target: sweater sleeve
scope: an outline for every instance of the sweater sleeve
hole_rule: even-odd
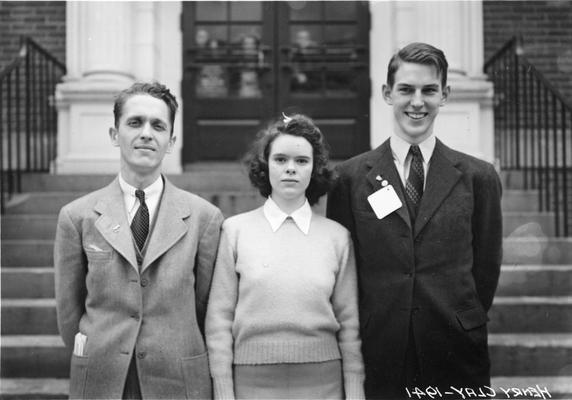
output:
[[[234,399],[233,376],[232,372],[233,364],[233,341],[232,328],[238,296],[238,278],[235,268],[235,252],[230,230],[225,222],[223,227],[208,304],[206,320],[206,339],[209,355],[209,362],[211,374],[213,381],[215,399]]]
[[[359,335],[358,298],[357,275],[352,241],[348,232],[344,247],[339,261],[340,265],[332,298],[333,309],[340,326],[338,334],[338,341],[342,357],[343,374],[346,399],[365,399],[363,384],[365,377],[363,361],[361,351],[361,341]]]

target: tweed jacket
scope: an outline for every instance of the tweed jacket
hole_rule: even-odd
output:
[[[71,356],[70,398],[97,399],[112,399],[121,398],[130,361],[135,354],[143,398],[172,399],[210,398],[212,394],[204,336],[204,319],[223,216],[216,207],[195,195],[178,189],[165,179],[164,190],[142,265],[138,268],[135,249],[117,177],[109,186],[89,194],[63,207],[59,214],[54,253],[58,327],[65,344],[71,350],[78,331],[87,336],[87,344],[83,355]]]
[[[404,363],[407,344],[411,329],[414,338],[421,377],[420,387],[460,385],[464,387],[487,384],[491,378],[487,345],[487,313],[492,303],[499,277],[502,251],[501,188],[499,177],[491,164],[448,148],[438,139],[430,162],[424,192],[413,227],[406,206],[404,190],[387,140],[380,147],[341,163],[338,169],[339,179],[328,197],[327,215],[347,227],[352,234],[355,247],[358,276],[362,349],[366,371],[365,395],[369,398],[387,398],[388,394],[405,394],[405,388],[395,388],[396,382],[401,382],[408,365]],[[381,187],[376,179],[378,175],[394,186],[403,206],[381,220],[377,218],[366,198]]]

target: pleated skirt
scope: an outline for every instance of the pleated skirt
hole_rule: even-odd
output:
[[[236,399],[344,399],[342,367],[340,359],[325,362],[307,363],[292,363],[257,365],[234,365],[234,386]]]

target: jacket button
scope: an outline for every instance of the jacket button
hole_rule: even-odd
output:
[[[149,283],[147,279],[143,278],[140,283],[142,287],[146,287],[148,284]]]
[[[138,351],[137,356],[139,359],[143,359],[146,355],[146,353],[144,352],[139,352]]]
[[[138,314],[134,314],[130,316],[137,321],[139,321],[140,317]]]
[[[414,275],[413,274],[412,272],[404,272],[404,276],[405,275],[410,278]]]

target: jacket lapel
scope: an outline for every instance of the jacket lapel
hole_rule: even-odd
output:
[[[191,210],[188,199],[181,195],[175,187],[165,178],[165,184],[164,191],[157,214],[151,236],[148,241],[148,245],[141,269],[141,273],[152,263],[174,245],[180,238],[186,234],[188,230],[188,226],[185,221],[191,214]]]
[[[365,163],[370,169],[366,176],[371,186],[371,193],[377,191],[381,186],[380,182],[375,179],[378,175],[389,182],[395,190],[402,204],[402,205],[399,209],[395,211],[411,229],[411,223],[405,200],[403,186],[394,162],[389,140],[386,140],[378,149],[373,152],[373,156]]]
[[[446,154],[450,151],[442,142],[437,139],[435,149],[431,158],[425,189],[420,205],[419,212],[415,222],[414,237],[419,234],[435,212],[451,191],[462,175],[462,172],[456,168],[454,164]]]
[[[96,203],[94,210],[101,215],[95,222],[95,227],[109,244],[130,263],[133,268],[137,271],[137,264],[135,251],[130,228],[126,214],[122,192],[117,177],[106,189],[103,193],[101,199]]]

